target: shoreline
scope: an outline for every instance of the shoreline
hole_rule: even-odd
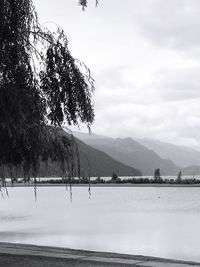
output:
[[[200,187],[200,184],[165,184],[147,183],[135,183],[137,184],[129,183],[125,183],[113,184],[115,183],[107,184],[108,183],[104,184],[103,183],[95,184],[91,183],[90,185],[91,189],[93,187]],[[70,184],[65,184],[57,183],[59,184],[49,183],[37,183],[36,186],[39,187],[70,187]],[[35,187],[35,184],[31,183],[29,184],[21,183],[17,183],[13,185],[7,183],[6,187],[14,187],[12,188],[19,187]],[[89,184],[71,184],[71,187],[89,187]]]
[[[156,257],[137,255],[126,254],[105,252],[101,252],[82,250],[71,249],[59,247],[42,246],[27,244],[0,242],[0,266],[10,266],[14,267],[21,266],[54,266],[58,267],[67,266],[157,266],[155,267],[164,266],[169,267],[171,266],[176,267],[183,266],[181,267],[192,266],[200,266],[200,263],[191,261],[185,261],[162,258]],[[21,265],[22,258],[26,263],[28,265]],[[7,265],[1,265],[1,263],[5,263],[5,261]]]

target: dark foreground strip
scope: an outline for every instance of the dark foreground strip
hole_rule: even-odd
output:
[[[27,256],[33,256],[64,259],[72,260],[84,263],[85,262],[89,262],[93,263],[93,265],[102,263],[103,264],[111,264],[111,266],[120,265],[126,266],[161,267],[173,267],[200,266],[200,263],[181,261],[165,259],[153,257],[141,256],[137,256],[125,254],[112,253],[87,251],[83,250],[78,250],[63,248],[44,246],[28,245],[24,244],[4,243],[0,243],[0,254]]]

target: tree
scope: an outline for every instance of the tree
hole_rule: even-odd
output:
[[[112,180],[115,181],[116,181],[118,177],[116,173],[113,171],[112,176]]]
[[[53,32],[41,26],[38,20],[37,13],[33,4],[32,0],[1,0],[0,3],[0,156],[1,178],[4,186],[5,178],[5,169],[9,169],[11,174],[17,169],[22,168],[25,176],[29,179],[31,175],[36,176],[39,165],[41,159],[46,161],[51,160],[60,162],[64,174],[66,170],[73,175],[74,162],[77,152],[77,148],[71,135],[65,135],[61,129],[64,121],[69,125],[73,124],[76,125],[80,122],[86,123],[89,129],[94,119],[94,110],[90,99],[94,89],[94,83],[89,70],[82,62],[73,58],[68,48],[68,41],[64,31],[60,28]],[[79,4],[84,8],[88,5],[86,0],[80,0]]]
[[[83,10],[85,10],[86,6],[87,8],[88,1],[86,0],[79,0],[79,5],[81,5]],[[96,6],[97,6],[100,0],[96,0],[95,3],[96,1]]]
[[[181,183],[182,177],[182,172],[180,170],[177,176],[176,182],[179,183]]]
[[[155,168],[154,175],[154,179],[156,182],[160,182],[162,180],[160,172],[160,170],[158,167],[156,170]]]

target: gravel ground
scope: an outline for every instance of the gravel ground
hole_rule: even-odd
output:
[[[125,264],[121,264],[105,263],[101,263],[93,262],[95,263],[85,261],[73,260],[57,258],[53,258],[36,256],[22,256],[16,255],[0,254],[0,267],[69,267],[90,267],[94,266],[101,267],[107,267],[115,266],[119,267],[126,266]]]

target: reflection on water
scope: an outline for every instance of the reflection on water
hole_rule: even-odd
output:
[[[90,199],[88,193],[88,188],[79,187],[73,188],[73,202],[70,201],[70,190],[66,191],[66,187],[38,187],[37,197],[39,198],[36,203],[33,188],[9,188],[9,198],[0,198],[0,241],[30,243],[35,244],[104,251],[110,251],[135,254],[140,254],[180,259],[200,261],[200,255],[199,251],[200,243],[200,233],[199,229],[200,217],[200,188],[157,188],[141,187],[91,188],[92,193]]]

